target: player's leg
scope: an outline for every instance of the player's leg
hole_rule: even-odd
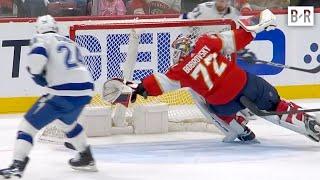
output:
[[[318,119],[313,115],[301,112],[300,113],[292,114],[285,114],[280,116],[274,115],[276,116],[272,116],[264,117],[268,120],[274,123],[298,133],[306,135],[306,136],[314,141],[319,142],[320,140],[320,124]],[[270,111],[279,111],[277,112],[296,110],[301,108],[301,107],[292,102],[285,100],[280,100],[276,108],[277,109],[270,109]]]
[[[92,154],[90,146],[87,143],[87,138],[84,131],[82,126],[78,122],[77,124],[77,120],[85,105],[90,102],[91,97],[85,96],[81,97],[68,97],[67,100],[73,108],[69,111],[63,114],[59,119],[61,122],[60,127],[65,133],[68,139],[68,143],[70,143],[78,152],[76,158],[69,159],[69,164],[73,169],[89,171],[97,171],[96,164]]]
[[[225,135],[224,142],[231,142],[238,138],[239,140],[244,141],[250,141],[255,139],[255,135],[246,125],[248,121],[246,120],[244,116],[239,116],[235,114],[240,110],[245,108],[239,104],[234,102],[221,106],[212,106],[207,104],[202,98],[202,97],[192,90],[188,88],[188,90],[192,95],[194,101],[197,106],[206,118],[212,121],[215,126]]]
[[[28,156],[33,146],[34,139],[39,130],[44,127],[48,124],[52,122],[58,116],[58,112],[57,112],[55,107],[51,103],[52,95],[44,95],[37,101],[25,115],[18,128],[17,137],[14,148],[13,153],[13,162],[11,166],[6,169],[0,170],[0,174],[5,178],[11,178],[12,176],[21,177],[29,160]]]
[[[230,136],[230,137],[226,136],[224,140],[225,142],[229,142],[233,141],[237,138],[242,141],[248,141],[246,142],[252,141],[257,142],[255,139],[255,135],[246,124],[247,124],[249,120],[244,116],[241,114],[237,115],[237,111],[238,112],[244,108],[241,104],[236,101],[232,101],[226,104],[217,106],[209,105],[210,111],[214,113],[221,120],[229,126],[231,130],[234,134],[234,137]]]
[[[279,112],[283,111],[287,111],[300,108],[299,106],[289,101],[281,100],[275,88],[266,81],[259,77],[254,75],[248,74],[248,82],[246,87],[242,93],[247,97],[254,103],[255,103],[258,108],[262,110],[273,111],[277,111]],[[305,135],[316,141],[320,141],[319,123],[315,117],[309,114],[303,113],[299,113],[295,114],[290,114],[269,116],[263,117],[263,118],[276,124],[291,130]]]

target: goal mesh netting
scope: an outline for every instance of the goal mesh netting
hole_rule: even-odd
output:
[[[197,35],[204,33],[215,33],[232,29],[235,29],[236,25],[234,21],[228,19],[218,20],[190,20],[168,19],[163,19],[143,20],[135,19],[131,20],[112,21],[100,24],[86,24],[74,25],[70,27],[70,38],[74,40],[81,48],[82,55],[84,56],[84,61],[88,68],[95,82],[96,95],[94,97],[91,104],[86,108],[101,107],[112,108],[111,104],[106,104],[102,99],[100,95],[102,90],[103,83],[107,80],[115,77],[122,78],[124,62],[128,59],[130,39],[130,35],[134,31],[139,36],[136,62],[133,73],[132,80],[138,81],[152,73],[156,72],[165,73],[172,64],[172,58],[174,54],[171,44],[179,34],[192,32]],[[135,104],[152,103],[156,103],[163,102],[169,104],[169,130],[210,130],[213,128],[208,128],[208,123],[200,111],[196,108],[189,92],[183,89],[170,92],[157,97],[149,97],[146,99],[139,97]],[[65,136],[53,125],[44,130],[40,138],[44,139],[47,137],[55,137],[50,139],[54,141]],[[130,117],[132,113],[131,107],[127,112],[127,116]]]

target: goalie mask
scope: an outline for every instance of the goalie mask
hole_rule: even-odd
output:
[[[172,48],[175,49],[173,57],[173,60],[174,64],[178,63],[180,59],[185,57],[189,55],[192,50],[192,41],[190,37],[191,36],[186,36],[181,34],[176,38],[172,44]]]

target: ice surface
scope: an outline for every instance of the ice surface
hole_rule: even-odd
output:
[[[260,119],[249,123],[250,127],[256,134],[261,143],[257,144],[221,143],[222,136],[217,134],[194,132],[186,132],[152,135],[123,135],[89,139],[99,168],[99,172],[93,173],[75,171],[68,167],[67,162],[75,154],[71,150],[67,150],[61,145],[36,144],[30,156],[31,160],[22,179],[31,180],[54,180],[58,179],[65,180],[146,180],[199,180],[203,179],[218,180],[266,180],[275,179],[280,180],[317,179],[320,166],[320,144],[311,141],[305,137]],[[13,145],[17,126],[22,117],[21,115],[2,116],[0,118],[0,168],[6,168],[11,162]],[[320,100],[299,101],[306,107],[320,107]]]

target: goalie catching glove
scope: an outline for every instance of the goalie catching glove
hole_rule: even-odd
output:
[[[147,93],[144,88],[142,84],[143,83],[137,84],[133,82],[117,78],[112,78],[114,79],[109,80],[104,83],[102,95],[104,100],[109,103],[114,104],[120,103],[127,107],[129,107],[128,106],[130,102],[134,103],[136,99],[138,94],[146,98],[147,97]]]

